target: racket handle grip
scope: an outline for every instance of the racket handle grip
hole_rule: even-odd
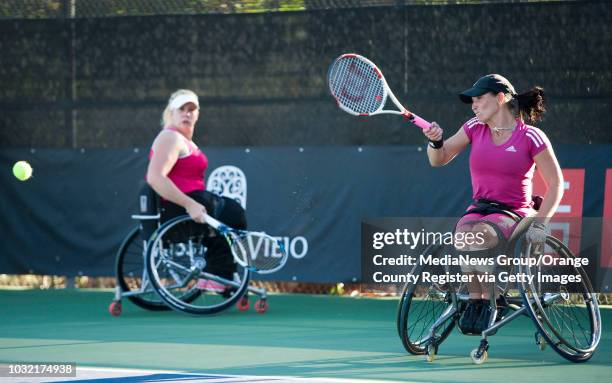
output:
[[[411,122],[422,129],[430,128],[431,124],[431,123],[412,113],[409,114],[408,118]]]
[[[215,229],[219,229],[222,226],[224,226],[221,222],[212,217],[208,214],[206,214],[205,217],[205,222]]]

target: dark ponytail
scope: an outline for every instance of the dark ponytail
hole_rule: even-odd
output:
[[[537,86],[526,92],[515,96],[513,100],[517,106],[521,118],[530,122],[534,122],[541,119],[546,110],[545,106],[544,91],[542,87]]]

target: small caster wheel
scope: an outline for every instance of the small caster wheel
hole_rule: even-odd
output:
[[[437,346],[433,344],[429,344],[427,347],[426,354],[426,358],[427,362],[431,363],[432,362],[435,360],[437,354],[438,348]]]
[[[113,316],[117,317],[121,315],[122,311],[122,305],[121,301],[112,301],[112,303],[110,304],[108,309],[110,314]]]
[[[242,296],[238,301],[236,305],[238,310],[242,312],[248,311],[250,307],[250,304],[247,296]]]
[[[539,332],[535,334],[536,344],[538,347],[540,351],[544,351],[546,349],[547,345],[547,343],[543,336],[539,333]]]
[[[489,347],[488,342],[486,339],[482,339],[478,348],[474,349],[470,354],[470,356],[475,364],[480,365],[484,363],[488,358],[488,349]]]
[[[480,365],[484,363],[488,358],[488,353],[485,349],[479,356],[479,349],[475,349],[471,351],[470,356],[474,364]]]
[[[268,310],[269,306],[267,300],[263,299],[259,299],[261,300],[256,301],[255,305],[254,309],[255,307],[256,312],[260,313],[261,314],[265,313]]]

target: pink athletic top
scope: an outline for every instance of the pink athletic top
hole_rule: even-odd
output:
[[[494,145],[491,135],[491,131],[485,123],[480,122],[477,118],[473,118],[462,126],[471,143],[471,151],[469,160],[474,200],[483,198],[497,201],[516,208],[517,213],[524,215],[530,213],[533,205],[532,198],[532,180],[535,168],[534,156],[551,145],[547,137],[540,129],[525,124],[517,118],[517,125],[510,138],[504,143],[500,145]]]
[[[184,193],[186,193],[197,190],[205,190],[205,174],[208,164],[208,160],[204,153],[191,141],[181,135],[182,138],[186,141],[187,145],[190,149],[190,153],[184,156],[178,158],[176,162],[168,174],[168,178]],[[150,149],[149,160],[153,155],[153,149]],[[166,129],[178,132],[175,128],[170,127]]]

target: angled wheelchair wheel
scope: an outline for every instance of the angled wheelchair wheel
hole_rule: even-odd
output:
[[[546,246],[538,245],[534,246],[523,238],[516,244],[515,255],[524,258],[531,258],[535,264],[531,266],[521,266],[521,272],[534,276],[532,283],[524,282],[519,285],[526,307],[540,334],[552,348],[563,357],[573,362],[584,362],[591,358],[601,338],[601,316],[596,296],[586,273],[583,268],[565,264],[567,260],[572,260],[574,256],[566,246],[555,237],[550,236],[546,237]],[[560,283],[554,276],[573,276],[575,282]]]
[[[146,239],[142,238],[140,227],[135,227],[129,233],[121,245],[116,256],[115,271],[117,282],[121,288],[122,294],[126,294],[128,299],[136,305],[147,310],[160,311],[170,309],[158,295],[151,285],[146,270],[144,262],[146,246]]]
[[[456,297],[454,288],[451,284],[443,285],[424,281],[420,277],[417,283],[406,283],[401,294],[397,315],[397,327],[399,336],[405,349],[413,355],[423,355],[428,354],[428,350],[435,349],[448,337],[455,325],[455,307]],[[422,275],[425,271],[438,275],[440,270],[435,270],[433,266],[416,264],[410,272],[414,275]],[[438,255],[442,247],[429,246],[423,253],[433,252]],[[433,325],[437,325],[432,337]],[[444,314],[445,320],[440,319]]]
[[[227,245],[224,238],[218,235],[209,226],[196,223],[187,215],[170,220],[162,225],[154,234],[148,244],[146,258],[146,267],[153,287],[168,306],[175,310],[192,314],[213,314],[224,310],[234,305],[247,291],[249,280],[249,271],[234,262],[233,258],[225,253],[219,252],[219,248]],[[194,295],[196,297],[188,301],[182,297]]]

